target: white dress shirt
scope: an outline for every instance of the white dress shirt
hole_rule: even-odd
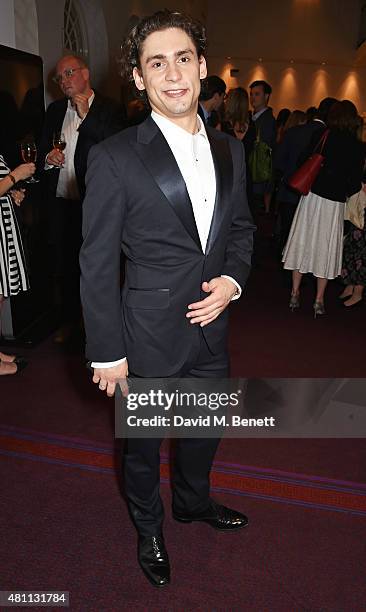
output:
[[[79,135],[78,129],[83,120],[79,116],[76,109],[72,104],[69,98],[61,131],[65,135],[66,147],[64,151],[65,155],[65,160],[63,165],[60,169],[59,177],[55,196],[71,200],[80,200],[80,196],[75,172],[74,159],[75,152]],[[95,96],[94,91],[88,99],[89,109]],[[46,162],[45,169],[49,169],[54,167]]]
[[[194,216],[203,252],[205,252],[216,199],[216,174],[210,145],[204,125],[201,119],[197,114],[199,129],[197,133],[193,134],[183,129],[168,119],[153,111],[151,116],[163,134],[173,154],[185,182],[192,206]],[[92,362],[92,367],[111,367],[123,362],[125,358],[113,362],[103,363]],[[223,275],[236,285],[238,292],[232,299],[238,299],[241,294],[241,288],[233,278]]]
[[[151,115],[163,134],[174,156],[187,188],[190,198],[203,253],[205,251],[213,214],[216,196],[216,175],[210,147],[205,128],[201,119],[198,115],[199,131],[194,135],[169,120],[153,111]]]

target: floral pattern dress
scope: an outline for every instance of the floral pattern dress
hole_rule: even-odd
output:
[[[354,225],[350,224],[351,228],[345,237],[344,244],[342,268],[341,277],[342,275],[342,281],[347,285],[366,285],[366,223],[364,223],[364,229],[357,229]]]

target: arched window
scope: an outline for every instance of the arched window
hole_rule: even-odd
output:
[[[88,56],[88,46],[86,30],[82,17],[82,13],[76,0],[66,0],[64,10],[63,46],[65,52],[69,52],[87,58]]]

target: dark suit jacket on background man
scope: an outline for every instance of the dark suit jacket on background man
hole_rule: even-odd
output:
[[[96,93],[88,113],[78,129],[79,134],[74,157],[74,167],[81,199],[85,196],[85,178],[87,167],[87,157],[91,147],[119,131],[124,127],[120,108],[115,102]],[[67,109],[68,99],[64,98],[50,103],[46,113],[39,151],[39,163],[43,168],[46,156],[53,147],[53,134],[57,131],[61,131],[63,122]],[[48,196],[55,196],[60,169],[56,167],[45,172],[44,180]],[[64,154],[67,155],[67,144]]]
[[[57,196],[57,190],[60,173],[60,167],[54,166],[44,171],[46,156],[53,148],[53,136],[55,132],[61,132],[68,105],[68,97],[52,102],[47,109],[39,151],[39,165],[41,172],[48,230],[49,241],[52,246],[52,272],[59,286],[60,302],[63,326],[54,340],[64,343],[79,326],[80,314],[79,280],[80,274],[78,260],[78,256],[82,238],[81,231],[81,203],[85,195],[85,181],[88,153],[92,146],[123,128],[120,110],[116,103],[94,92],[94,97],[87,114],[78,127],[78,136],[73,160],[78,192],[78,200],[68,200]],[[73,154],[66,141],[65,158]]]

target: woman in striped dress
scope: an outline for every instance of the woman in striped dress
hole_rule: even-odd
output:
[[[20,233],[13,207],[13,202],[18,206],[24,198],[24,189],[16,188],[16,183],[33,175],[35,171],[35,165],[31,163],[22,164],[11,172],[0,154],[0,326],[1,324],[1,311],[5,297],[16,296],[19,292],[28,290],[28,281]],[[0,375],[14,374],[24,366],[24,362],[19,360],[14,356],[0,352]]]

